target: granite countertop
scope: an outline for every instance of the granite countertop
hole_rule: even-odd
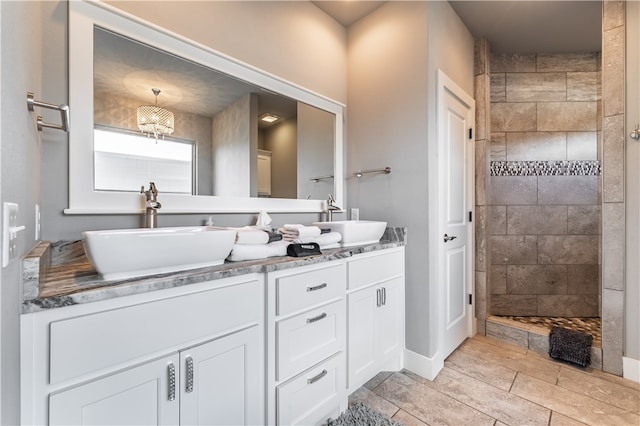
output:
[[[223,265],[120,280],[105,281],[97,273],[89,262],[84,252],[82,241],[40,242],[23,260],[23,290],[22,313],[30,313],[60,307],[91,302],[203,282],[252,273],[265,273],[346,258],[358,254],[402,246],[406,245],[406,228],[387,228],[379,243],[326,250],[320,255],[304,257],[275,257],[259,260],[236,262],[225,262]]]

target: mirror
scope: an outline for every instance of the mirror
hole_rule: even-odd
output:
[[[334,194],[342,205],[342,105],[283,81],[151,25],[120,14],[117,9],[102,4],[71,2],[70,7],[70,45],[70,103],[74,111],[70,135],[70,196],[68,213],[138,213],[142,208],[140,186],[154,180],[161,194],[164,213],[216,212],[251,212],[265,210],[275,212],[313,212],[322,210],[328,193]],[[173,112],[173,133],[147,137],[138,130],[137,107],[156,104]],[[185,151],[181,156],[161,153],[166,144]],[[258,118],[267,113],[279,117],[274,123],[262,123]],[[123,137],[128,139],[121,150],[115,148]],[[152,88],[161,89],[156,98]],[[85,93],[93,93],[92,100]]]

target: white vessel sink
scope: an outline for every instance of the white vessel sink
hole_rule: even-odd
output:
[[[333,231],[342,233],[342,239],[340,243],[342,247],[375,243],[379,241],[383,234],[386,228],[387,222],[379,221],[348,221],[314,222],[313,225],[323,228],[329,228]]]
[[[85,251],[90,261],[98,273],[106,280],[124,279],[135,277],[197,268],[222,264],[230,252],[235,241],[236,231],[215,229],[202,226],[172,227],[150,229],[145,228],[95,231],[86,231],[82,233]]]

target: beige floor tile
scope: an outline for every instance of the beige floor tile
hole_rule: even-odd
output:
[[[507,350],[523,354],[526,354],[527,349],[519,346],[513,345],[491,337],[480,335],[475,335],[472,339],[468,339],[467,342],[480,342]]]
[[[591,374],[604,380],[610,381],[610,382],[619,384],[626,387],[637,390],[640,390],[640,382],[635,382],[631,380],[618,376],[599,370],[589,370],[590,374]]]
[[[377,394],[413,416],[430,425],[468,425],[479,426],[483,425],[492,426],[496,420],[452,398],[416,381],[404,374],[394,373],[376,388]]]
[[[425,385],[430,387],[488,415],[509,425],[540,425],[547,426],[551,414],[550,410],[512,394],[507,391],[501,390],[456,371],[445,367],[438,375],[434,381],[425,383]]]
[[[381,397],[364,387],[361,387],[349,396],[349,406],[358,402],[362,402],[371,408],[391,418],[399,409],[398,407]]]
[[[458,350],[467,352],[473,356],[480,357],[499,364],[504,367],[527,374],[531,376],[552,384],[556,384],[557,376],[561,366],[557,363],[537,357],[527,356],[522,353],[506,350],[498,346],[489,345],[474,339],[470,339]]]
[[[585,424],[556,412],[552,412],[550,421],[549,426],[585,426]]]
[[[640,414],[640,390],[635,390],[567,367],[561,367],[557,385],[561,387],[606,403],[628,411]]]
[[[400,373],[405,375],[419,383],[423,384],[429,380],[409,370],[405,369],[402,369]]]
[[[476,379],[508,392],[515,378],[517,371],[503,366],[487,358],[475,356],[462,350],[458,350],[451,354],[445,361],[445,366],[451,369],[465,374]]]
[[[594,399],[562,388],[523,374],[518,374],[510,393],[514,394],[576,420],[593,425],[640,425],[640,418],[638,414],[629,412]]]
[[[415,417],[406,412],[400,409],[392,418],[405,426],[427,426],[427,424],[421,421]]]
[[[391,371],[382,371],[365,383],[364,385],[367,389],[372,390],[389,377],[392,373]]]

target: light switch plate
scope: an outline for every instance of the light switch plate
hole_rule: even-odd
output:
[[[6,202],[3,205],[3,226],[2,230],[3,238],[2,267],[5,267],[18,256],[18,232],[24,230],[25,226],[17,226],[18,204]]]

